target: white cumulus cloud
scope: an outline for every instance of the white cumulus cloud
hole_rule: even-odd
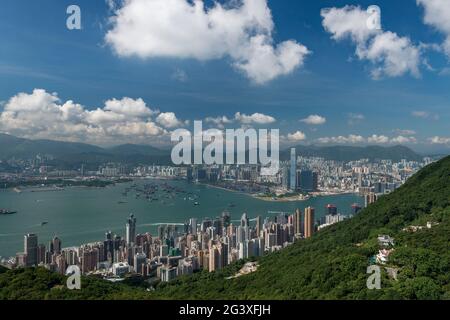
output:
[[[166,112],[158,115],[156,119],[157,122],[163,126],[167,128],[173,128],[182,126],[188,123],[183,121],[179,120],[174,112]]]
[[[106,101],[104,107],[90,110],[81,105],[71,101],[62,102],[56,93],[50,93],[42,89],[36,89],[31,93],[20,93],[9,99],[0,115],[0,130],[15,135],[31,138],[43,138],[85,142],[102,144],[141,140],[166,134],[167,132],[152,121],[150,116],[156,113],[147,106],[142,99],[124,98],[120,100],[114,99]]]
[[[433,27],[445,35],[446,38],[442,45],[443,49],[450,59],[450,4],[448,0],[417,0],[417,4],[422,6],[424,9],[424,23]]]
[[[362,143],[366,142],[366,139],[360,135],[355,135],[351,134],[353,135],[343,136],[329,137],[325,137],[317,139],[317,142],[323,144],[355,144]]]
[[[404,136],[400,135],[400,136],[395,137],[391,139],[391,143],[394,144],[408,144],[417,143],[417,139],[414,137],[408,136]]]
[[[207,117],[205,120],[205,122],[214,124],[215,125],[222,129],[224,128],[226,124],[229,124],[233,122],[233,120],[228,118],[227,116],[221,116],[217,117]]]
[[[384,144],[389,143],[389,137],[382,135],[373,135],[369,137],[368,140],[369,143],[380,144]]]
[[[300,131],[296,131],[296,132],[288,134],[287,137],[289,141],[297,142],[302,141],[304,141],[306,139],[306,135],[302,132]]]
[[[235,115],[235,120],[236,120],[243,124],[268,124],[276,122],[275,118],[271,116],[259,113],[255,113],[251,115],[242,114],[238,111]]]
[[[430,143],[435,144],[450,144],[450,137],[444,137],[436,136],[428,139]]]
[[[271,12],[266,0],[229,0],[224,3],[216,2],[212,7],[206,7],[202,0],[191,1],[185,0],[126,0],[120,7],[115,10],[115,15],[110,19],[111,27],[104,38],[118,55],[123,57],[136,56],[143,58],[169,57],[176,58],[191,58],[199,60],[220,59],[226,57],[230,58],[235,68],[241,71],[249,78],[257,84],[263,84],[280,76],[289,74],[303,65],[305,58],[310,52],[305,46],[293,40],[289,40],[276,44],[273,39],[274,25]]]
[[[323,19],[322,24],[327,32],[331,33],[333,39],[337,41],[349,38],[356,44],[356,56],[361,60],[368,60],[373,66],[370,74],[375,80],[385,76],[390,77],[397,77],[409,73],[415,77],[420,77],[419,67],[421,63],[421,52],[419,47],[415,46],[408,37],[402,37],[393,32],[374,29],[369,28],[367,24],[370,14],[358,6],[346,6],[342,8],[326,8],[321,11],[321,15]]]
[[[326,118],[319,115],[311,115],[306,118],[301,120],[300,121],[310,125],[321,125],[326,123]]]

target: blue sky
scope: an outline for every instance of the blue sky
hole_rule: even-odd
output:
[[[90,111],[105,107],[105,101],[127,97],[134,99],[142,98],[148,108],[155,112],[151,121],[165,132],[170,131],[174,126],[164,127],[162,119],[158,122],[156,110],[162,113],[175,113],[179,125],[189,126],[193,120],[225,116],[231,121],[225,125],[232,127],[244,124],[260,127],[280,128],[286,143],[290,134],[290,143],[337,144],[394,144],[400,141],[418,150],[427,151],[447,150],[450,144],[450,68],[449,57],[441,47],[446,38],[445,28],[424,23],[424,7],[417,5],[415,0],[385,1],[316,1],[300,0],[267,1],[272,14],[274,28],[271,37],[274,46],[284,41],[293,40],[310,50],[302,64],[292,70],[263,83],[258,83],[249,75],[233,66],[237,59],[233,53],[206,59],[169,55],[140,57],[119,54],[104,37],[115,26],[107,21],[121,6],[111,9],[104,0],[45,0],[39,1],[3,0],[0,12],[0,29],[2,36],[0,51],[0,112],[21,92],[31,95],[37,87],[60,100],[51,102],[60,106],[70,99]],[[433,44],[434,48],[422,49],[418,66],[420,74],[415,76],[408,72],[398,75],[384,75],[377,79],[370,75],[375,66],[371,59],[358,57],[355,53],[357,45],[349,37],[339,40],[332,39],[332,33],[324,29],[321,9],[330,7],[341,8],[347,5],[358,5],[364,10],[374,3],[381,8],[383,32],[390,31],[401,37],[408,37],[415,49],[424,44]],[[41,126],[36,132],[11,126],[4,116],[0,131],[25,136],[46,137],[54,132]],[[66,8],[73,3],[79,5],[82,13],[82,30],[67,30],[66,25]],[[236,112],[250,116],[256,113],[272,117],[277,121],[262,122],[242,121],[235,117]],[[94,143],[112,143],[86,136],[71,136],[66,132],[54,136],[59,139],[82,140]],[[325,119],[325,123],[304,120],[313,114]],[[347,138],[351,135],[362,136],[363,140]],[[125,136],[124,142],[134,141],[132,136]],[[389,139],[378,139],[367,140],[373,135]],[[178,21],[171,21],[172,27],[176,27]],[[394,140],[400,136],[408,140]]]

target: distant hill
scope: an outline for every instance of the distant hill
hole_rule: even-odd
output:
[[[106,162],[121,162],[132,165],[135,164],[171,164],[170,150],[164,150],[148,145],[144,145],[126,144],[108,148],[104,148],[88,144],[47,140],[34,140],[19,138],[5,134],[0,134],[0,160],[8,159],[13,157],[20,158],[30,158],[40,154],[48,154],[53,155],[56,159],[55,164],[70,167],[79,167],[82,163],[86,165],[94,167]],[[401,146],[386,147],[376,146],[361,147],[347,146],[331,146],[327,147],[311,146],[296,146],[297,156],[314,157],[321,157],[328,160],[345,161],[357,160],[366,158],[371,160],[388,159],[395,161],[399,161],[402,159],[420,161],[422,157],[407,147]],[[281,151],[280,156],[281,160],[290,160],[290,149]]]
[[[170,152],[150,146],[127,144],[109,148],[104,148],[88,144],[47,140],[35,140],[19,138],[10,135],[0,134],[0,159],[8,159],[13,157],[20,158],[31,158],[39,154],[48,154],[55,157],[53,164],[57,166],[78,167],[82,164],[94,167],[106,162],[121,162],[129,164],[146,163],[150,164],[155,163],[168,164],[170,160]]]
[[[394,161],[399,161],[403,159],[410,161],[420,161],[423,157],[407,147],[399,145],[390,147],[374,146],[359,147],[355,146],[306,146],[300,145],[293,148],[296,148],[297,156],[312,157],[319,157],[327,159],[325,160],[347,161],[351,161],[363,159],[377,160],[386,159],[390,159]],[[290,148],[282,152],[280,156],[281,160],[288,160],[290,157]]]
[[[165,156],[169,153],[165,150],[162,150],[151,146],[145,145],[124,144],[107,149],[108,152],[117,155],[131,154],[135,155],[150,156]]]
[[[38,154],[50,154],[56,157],[64,155],[86,153],[92,153],[105,151],[102,148],[88,144],[69,142],[65,142],[49,140],[34,140],[19,138],[10,135],[0,134],[0,159],[5,159],[13,157],[21,158],[22,157],[32,157]]]
[[[63,287],[65,277],[42,268],[12,270],[0,275],[0,299],[155,299],[168,299],[203,300],[214,299],[263,300],[324,299],[363,300],[367,299],[424,300],[450,299],[450,180],[450,156],[425,168],[412,177],[406,184],[391,194],[384,196],[353,218],[329,227],[315,234],[312,238],[300,241],[278,252],[259,258],[259,267],[256,272],[233,279],[226,279],[236,273],[242,265],[242,261],[231,265],[221,271],[212,273],[205,271],[189,276],[181,277],[169,283],[160,283],[153,292],[147,292],[144,288],[128,283],[114,284],[92,277],[82,279],[83,290],[74,292]],[[387,271],[382,265],[381,290],[367,290],[367,267],[371,264],[370,260],[380,249],[377,238],[381,234],[388,234],[394,238],[395,248],[386,266],[397,271],[397,277],[389,276]],[[428,221],[432,223],[431,229],[426,227],[414,233],[402,231],[408,226],[426,226]]]

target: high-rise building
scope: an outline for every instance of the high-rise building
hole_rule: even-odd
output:
[[[300,234],[301,232],[301,216],[302,214],[300,209],[296,209],[294,216],[293,222],[294,226],[294,234]]]
[[[136,253],[134,257],[134,261],[133,266],[136,273],[142,273],[143,271],[143,266],[147,265],[146,264],[147,258],[145,254],[143,253]]]
[[[126,226],[126,244],[129,245],[133,243],[134,243],[135,239],[136,231],[136,219],[133,214],[131,214],[127,221]]]
[[[114,247],[113,236],[111,232],[112,231],[109,231],[105,233],[104,248],[104,254],[105,260],[109,261],[110,263],[114,262]]]
[[[46,261],[46,248],[44,244],[39,244],[38,248],[37,249],[37,264],[44,264]]]
[[[62,253],[61,252],[62,244],[60,239],[56,236],[52,239],[52,243],[53,253],[58,254]]]
[[[365,196],[365,207],[367,207],[371,204],[375,203],[376,202],[378,197],[375,193],[372,192],[366,195]]]
[[[82,247],[81,262],[81,270],[83,274],[85,274],[96,270],[99,262],[99,249],[97,248],[84,247],[83,249]]]
[[[281,170],[281,183],[283,188],[287,190],[288,189],[290,188],[290,181],[289,177],[290,177],[289,173],[289,169],[287,166],[283,166]]]
[[[331,215],[333,216],[337,215],[338,211],[337,213],[337,207],[335,205],[329,204],[326,207],[326,215]]]
[[[222,221],[223,227],[227,228],[231,223],[231,216],[229,212],[228,211],[224,211],[222,214]]]
[[[177,277],[177,267],[172,267],[166,266],[168,267],[161,267],[160,270],[160,277],[162,282],[169,282]]]
[[[262,218],[261,216],[257,216],[256,221],[256,229],[257,237],[261,236],[260,235],[261,230],[262,232]]]
[[[305,238],[309,238],[313,235],[314,231],[314,227],[315,223],[314,218],[315,220],[315,209],[311,207],[309,207],[305,209],[304,226],[304,236]]]
[[[290,185],[290,189],[291,191],[295,191],[297,187],[296,184],[296,177],[297,169],[296,171],[297,163],[296,154],[296,150],[295,148],[291,148],[290,163],[290,180],[289,178]]]
[[[241,227],[248,227],[249,225],[249,218],[247,217],[247,213],[243,213],[243,214],[241,218]]]
[[[169,246],[165,244],[163,245],[161,245],[160,248],[160,256],[165,257],[163,256],[168,256],[169,254]]]
[[[189,221],[189,233],[194,234],[198,233],[197,232],[197,219],[195,218],[191,218]]]
[[[38,262],[37,260],[38,250],[38,239],[37,235],[33,234],[28,234],[24,236],[24,252],[27,256],[26,261],[26,265],[29,266],[37,266]]]
[[[209,253],[209,271],[212,272],[222,269],[222,268],[224,264],[222,260],[223,256],[222,247],[219,243],[218,245],[214,245],[210,248]]]
[[[307,192],[313,192],[317,190],[318,188],[318,176],[317,172],[314,172],[310,170],[299,170],[297,176],[297,189]]]
[[[17,265],[20,267],[25,267],[27,264],[27,257],[26,253],[22,252],[24,253],[17,253],[16,257]]]

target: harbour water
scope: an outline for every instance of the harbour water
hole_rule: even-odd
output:
[[[109,230],[120,235],[125,234],[125,222],[130,213],[135,214],[138,224],[137,233],[149,232],[156,234],[158,224],[182,224],[193,216],[200,221],[205,217],[214,218],[226,210],[231,214],[233,220],[239,220],[244,211],[251,219],[259,215],[263,217],[276,215],[270,212],[283,212],[292,213],[297,208],[303,209],[309,206],[316,208],[316,220],[324,215],[326,204],[335,204],[341,214],[349,215],[353,202],[362,205],[363,198],[350,194],[312,198],[301,202],[271,202],[259,200],[244,194],[219,189],[204,185],[189,184],[182,181],[140,180],[130,183],[120,184],[103,188],[72,187],[56,192],[32,192],[26,189],[19,193],[9,190],[0,191],[0,208],[15,210],[17,214],[0,216],[0,256],[5,257],[13,256],[16,252],[23,251],[23,236],[27,233],[37,233],[40,243],[46,244],[55,235],[62,239],[63,247],[79,245],[85,243],[103,240],[105,232]],[[125,197],[124,191],[134,184],[139,188],[145,184],[169,185],[183,191],[169,194],[161,191],[153,196],[153,201],[142,196],[138,197],[132,188]]]

